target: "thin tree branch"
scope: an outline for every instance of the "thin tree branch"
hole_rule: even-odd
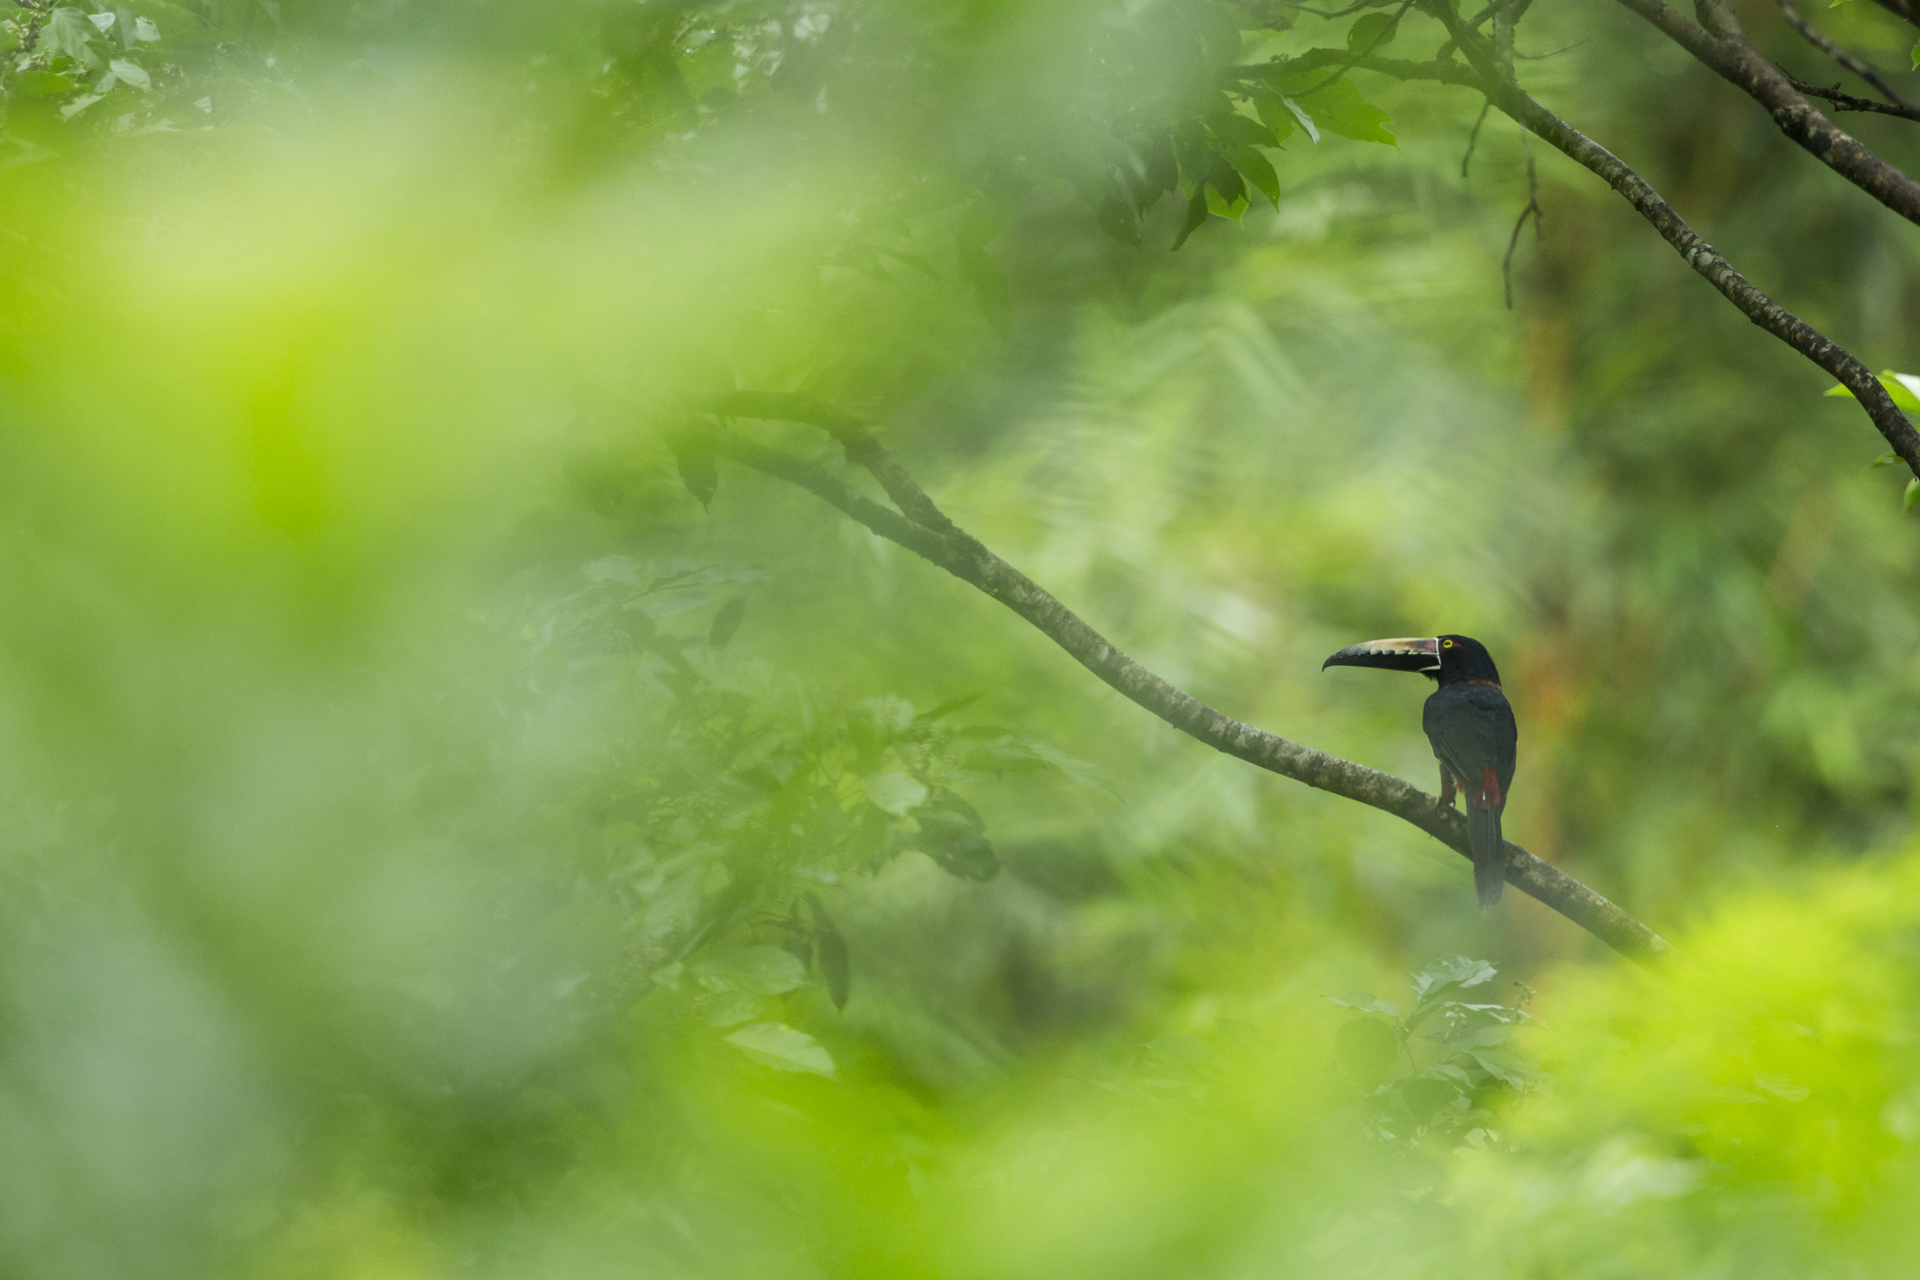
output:
[[[1424,9],[1445,24],[1475,68],[1475,86],[1504,113],[1609,183],[1680,253],[1683,259],[1754,323],[1767,330],[1833,376],[1850,390],[1896,454],[1920,477],[1920,436],[1873,373],[1849,352],[1759,291],[1687,224],[1667,202],[1629,166],[1558,117],[1501,75],[1493,52],[1441,2],[1424,4]]]
[[[1470,132],[1468,144],[1462,160],[1461,173],[1463,180],[1468,179],[1470,163],[1474,153],[1480,131],[1491,108],[1491,101],[1486,101],[1483,105]]]
[[[904,547],[997,600],[1041,631],[1101,680],[1155,716],[1206,745],[1280,775],[1395,815],[1469,858],[1467,824],[1458,811],[1397,778],[1312,749],[1233,719],[1172,685],[1124,654],[1053,596],[941,515],[949,532],[942,533],[881,506],[808,460],[771,449],[720,427],[712,444],[716,454],[806,489],[876,533]],[[1509,841],[1505,846],[1508,882],[1565,916],[1628,958],[1643,962],[1672,953],[1670,944],[1624,910],[1563,872]],[[832,429],[844,447],[850,434],[849,458],[867,468],[890,489],[899,484],[912,502],[938,512],[936,505],[864,430]],[[754,415],[813,422],[813,414],[783,410],[779,397],[759,397]]]
[[[1753,48],[1724,0],[1697,0],[1696,8],[1704,26],[1689,21],[1661,0],[1619,0],[1732,84],[1742,89],[1765,107],[1783,133],[1842,176],[1906,219],[1920,224],[1920,184],[1827,120],[1784,75]]]
[[[1505,305],[1510,312],[1513,308],[1512,271],[1513,260],[1521,234],[1529,218],[1534,220],[1537,244],[1541,235],[1543,212],[1540,205],[1535,162],[1527,135],[1522,133],[1525,150],[1528,200],[1513,228],[1502,266]]]
[[[1885,83],[1877,69],[1843,49],[1816,30],[1797,12],[1791,0],[1778,0],[1779,8],[1786,19],[1808,42],[1824,52],[1835,62],[1879,90],[1892,103],[1912,110],[1907,101]],[[1802,93],[1806,91],[1788,75],[1789,82]]]
[[[1903,102],[1896,104],[1842,92],[1838,87],[1823,88],[1809,84],[1789,75],[1788,79],[1795,89],[1805,95],[1826,100],[1838,110],[1885,114],[1912,120],[1920,120],[1920,109]]]

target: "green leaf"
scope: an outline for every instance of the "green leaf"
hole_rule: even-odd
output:
[[[1226,159],[1217,157],[1207,181],[1209,210],[1216,215],[1229,218],[1237,222],[1249,203],[1245,182]]]
[[[708,637],[709,647],[714,650],[725,649],[743,621],[747,606],[746,598],[737,596],[725,603],[716,614],[710,626]]]
[[[1410,977],[1416,999],[1425,1002],[1428,997],[1449,988],[1465,988],[1479,985],[1493,978],[1498,971],[1488,962],[1457,955],[1433,962]]]
[[[877,807],[890,814],[901,816],[926,801],[929,791],[926,785],[908,774],[899,772],[882,772],[862,778],[862,784],[867,798]]]
[[[1342,997],[1328,997],[1330,1001],[1338,1006],[1368,1012],[1378,1012],[1397,1018],[1401,1012],[1401,1007],[1398,1003],[1379,999],[1368,993],[1352,993]]]
[[[799,959],[781,948],[759,945],[719,953],[691,967],[691,971],[710,989],[717,992],[736,991],[765,996],[783,994],[805,984],[805,969]]]
[[[64,6],[53,10],[42,27],[36,45],[37,51],[71,59],[96,70],[102,62],[91,47],[91,41],[98,33],[86,15],[76,8]]]
[[[1909,479],[1903,497],[1903,512],[1911,512],[1917,504],[1920,504],[1920,478]]]
[[[1267,197],[1277,211],[1280,189],[1277,175],[1272,165],[1260,151],[1250,147],[1232,148],[1227,153],[1227,159],[1249,183]]]
[[[1399,14],[1369,13],[1358,18],[1349,29],[1346,40],[1348,50],[1353,53],[1362,54],[1384,48],[1392,43],[1397,34]]]
[[[835,1071],[833,1060],[824,1047],[807,1034],[778,1022],[761,1022],[749,1026],[724,1038],[754,1061],[781,1071],[809,1073],[832,1078]]]
[[[1208,216],[1208,206],[1205,182],[1196,181],[1181,228],[1172,246],[1172,251],[1177,252],[1186,242],[1193,232],[1203,225]]]
[[[1876,376],[1898,408],[1908,412],[1920,413],[1920,375],[1900,373],[1893,370],[1883,370]],[[1838,385],[1823,394],[1828,397],[1856,398],[1851,390],[1843,385]]]
[[[1281,102],[1307,132],[1312,142],[1316,144],[1320,141],[1319,130],[1313,117],[1291,97],[1281,96]]]
[[[639,562],[630,557],[618,555],[601,557],[582,566],[583,575],[593,581],[615,581],[637,588],[643,587],[646,581],[644,571]]]
[[[948,790],[943,789],[914,813],[921,829],[917,846],[950,874],[966,879],[988,881],[997,874],[1001,864],[987,835],[983,818],[965,799]]]
[[[717,475],[710,443],[703,434],[695,430],[680,430],[669,433],[668,440],[685,487],[704,509],[708,508],[717,490]]]
[[[1121,243],[1136,247],[1141,246],[1142,240],[1136,214],[1133,208],[1116,193],[1107,195],[1099,204],[1096,213],[1097,223],[1104,234]]]
[[[1295,113],[1280,95],[1265,87],[1255,87],[1248,95],[1263,123],[1267,125],[1273,136],[1274,145],[1279,146],[1292,134],[1298,123]]]
[[[1397,146],[1397,138],[1383,126],[1392,121],[1387,113],[1365,100],[1350,79],[1343,77],[1310,95],[1307,102],[1313,113],[1313,119],[1321,129],[1351,139]]]
[[[1920,69],[1920,41],[1917,41],[1910,53],[1911,69]]]
[[[1220,142],[1228,146],[1274,145],[1273,130],[1261,121],[1236,113],[1223,113],[1209,118],[1207,124],[1209,129]]]
[[[1365,1090],[1370,1092],[1383,1082],[1396,1061],[1399,1051],[1398,1037],[1390,1026],[1373,1018],[1363,1018],[1352,1021],[1341,1027],[1335,1036],[1335,1054],[1342,1068]]]
[[[647,600],[639,606],[639,611],[652,618],[665,618],[692,611],[707,603],[709,597],[707,591],[697,590],[676,590],[666,595]]]
[[[151,79],[147,71],[137,64],[125,59],[114,59],[109,64],[109,70],[123,82],[141,90],[151,89]]]
[[[705,1020],[708,1026],[719,1027],[736,1026],[763,1016],[769,1003],[768,997],[756,993],[741,991],[718,993],[708,1005]]]
[[[844,1008],[850,993],[850,962],[845,940],[817,895],[810,893],[805,896],[811,910],[817,962],[826,981],[829,997],[836,1008]]]
[[[1402,1106],[1416,1125],[1424,1125],[1442,1108],[1450,1104],[1465,1092],[1458,1083],[1444,1075],[1424,1075],[1404,1081],[1398,1088]]]

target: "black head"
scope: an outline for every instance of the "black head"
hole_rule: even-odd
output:
[[[1323,665],[1323,669],[1335,665],[1360,666],[1422,673],[1444,685],[1477,680],[1499,683],[1498,671],[1486,648],[1474,639],[1460,635],[1443,635],[1437,637],[1382,639],[1351,646],[1332,655]]]

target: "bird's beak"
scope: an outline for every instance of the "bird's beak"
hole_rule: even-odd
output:
[[[1334,665],[1360,666],[1411,672],[1437,671],[1440,667],[1438,638],[1395,638],[1374,640],[1350,646],[1335,653],[1323,663],[1323,670]]]

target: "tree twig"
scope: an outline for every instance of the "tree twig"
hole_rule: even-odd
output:
[[[1538,242],[1543,214],[1539,204],[1537,179],[1534,158],[1527,135],[1523,134],[1523,145],[1525,150],[1528,191],[1528,201],[1515,223],[1503,261],[1502,270],[1506,310],[1513,310],[1512,264],[1520,236],[1529,217],[1533,218]]]
[[[1494,53],[1441,2],[1429,2],[1422,7],[1446,25],[1474,67],[1469,81],[1510,117],[1610,184],[1680,253],[1681,257],[1755,324],[1767,330],[1834,377],[1850,390],[1896,454],[1920,477],[1920,436],[1870,369],[1849,352],[1761,292],[1693,230],[1659,194],[1630,167],[1502,77]]]
[[[1876,88],[1895,105],[1908,106],[1904,98],[1887,85],[1876,68],[1846,51],[1812,27],[1797,11],[1791,0],[1778,0],[1778,5],[1784,17],[1806,41],[1826,54],[1836,63]]]
[[[1470,162],[1473,156],[1481,128],[1491,109],[1491,100],[1485,102],[1470,132],[1468,144],[1462,160],[1461,173],[1463,180],[1468,179]]]
[[[879,535],[902,546],[994,598],[1041,631],[1096,676],[1136,704],[1200,742],[1269,771],[1395,815],[1469,858],[1467,824],[1458,811],[1399,779],[1247,725],[1189,695],[1135,662],[1049,593],[943,516],[948,532],[940,532],[869,499],[811,461],[769,448],[720,426],[712,443],[716,454],[806,489]],[[1508,882],[1547,905],[1627,957],[1643,962],[1672,953],[1671,945],[1630,914],[1554,866],[1510,842],[1505,845]],[[846,426],[844,415],[832,433],[849,451],[849,458],[873,473],[890,492],[898,484],[913,505],[939,511],[933,502],[862,428]],[[810,403],[786,412],[777,396],[757,398],[755,416],[814,422]]]
[[[1838,110],[1885,114],[1912,120],[1920,120],[1920,109],[1902,102],[1891,103],[1847,93],[1840,90],[1837,84],[1831,88],[1823,88],[1806,83],[1788,74],[1788,79],[1795,89],[1804,95],[1825,99]]]

